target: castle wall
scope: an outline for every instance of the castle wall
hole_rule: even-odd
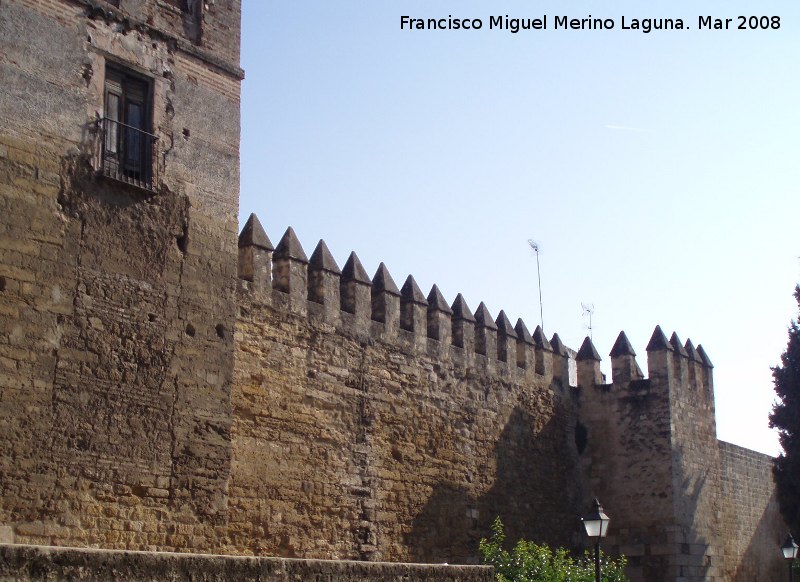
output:
[[[787,567],[780,549],[788,532],[780,513],[772,477],[773,458],[723,441],[719,441],[721,468],[723,537],[725,541],[725,580],[732,582],[763,582],[785,579]]]
[[[2,478],[0,537],[7,542],[145,549],[208,549],[219,546],[218,525],[225,519],[231,450],[230,439],[236,249],[235,243],[238,200],[239,66],[204,60],[199,47],[131,14],[127,0],[117,9],[105,1],[7,0],[0,7],[0,119],[0,359],[0,471]],[[153,162],[154,186],[150,191],[99,175],[99,118],[104,110],[104,78],[112,63],[148,80],[153,132],[157,138]],[[238,1],[215,3],[238,26]],[[221,119],[211,130],[208,119]],[[162,4],[152,1],[151,13]]]
[[[633,582],[650,582],[676,580],[676,575],[670,563],[670,556],[676,553],[669,531],[674,530],[674,491],[672,483],[671,415],[672,411],[668,387],[661,384],[651,370],[649,379],[644,380],[632,355],[625,354],[613,359],[613,384],[604,384],[599,377],[599,359],[579,360],[579,424],[585,431],[586,448],[580,456],[587,494],[583,513],[589,508],[588,498],[598,498],[611,520],[609,532],[601,545],[612,555],[625,554],[629,561],[628,574]],[[586,374],[587,369],[594,370],[594,374]]]
[[[586,449],[581,458],[588,493],[600,498],[612,522],[604,546],[612,553],[624,553],[629,559],[628,573],[633,582],[775,580],[783,576],[779,549],[785,528],[775,500],[771,457],[716,440],[712,365],[701,345],[696,349],[690,340],[683,346],[675,334],[669,341],[658,326],[647,347],[648,378],[644,378],[625,334],[621,333],[611,353],[613,384],[603,384],[599,369],[600,358],[588,337],[577,357],[579,384],[579,427],[586,426]]]
[[[678,545],[680,552],[674,559],[679,575],[691,580],[723,580],[724,548],[720,518],[723,499],[719,475],[720,460],[718,455],[711,367],[701,361],[692,350],[687,351],[674,335],[668,352],[672,367],[672,377],[669,388],[672,404],[672,474],[675,504],[675,528],[671,535],[673,541]]]
[[[402,302],[421,310],[413,329],[401,329],[401,296],[376,293],[377,281],[357,283],[364,292],[351,313],[342,310],[339,297],[349,294],[333,266],[328,292],[309,302],[305,275],[287,278],[300,286],[283,291],[270,288],[269,278],[242,283],[237,324],[233,435],[234,455],[230,492],[230,539],[236,552],[299,557],[461,563],[476,563],[478,540],[489,533],[489,524],[499,514],[511,538],[521,537],[570,546],[578,533],[578,479],[574,438],[574,419],[568,393],[552,376],[552,353],[510,337],[480,311],[465,330],[462,326],[472,316],[466,308],[453,315],[434,309],[435,288],[426,306]],[[280,273],[305,271],[307,265],[285,258],[275,260],[273,281],[280,283]],[[542,373],[535,372],[538,356]]]
[[[290,228],[275,250],[254,216],[235,244],[238,197],[240,1],[150,0],[3,0],[0,6],[0,394],[0,542],[341,559],[472,563],[494,517],[502,517],[508,536],[573,547],[584,544],[577,519],[597,495],[613,518],[606,549],[627,554],[634,582],[776,580],[783,565],[777,552],[782,536],[767,457],[716,441],[710,361],[702,350],[655,332],[648,349],[648,378],[644,378],[623,333],[612,351],[612,384],[600,375],[600,358],[589,340],[576,355],[577,367],[556,334],[551,341],[481,304],[473,315],[461,295],[449,304],[435,286],[426,298],[410,276],[400,290],[383,264],[371,280],[353,253],[341,271],[321,240],[310,260]],[[144,181],[141,164],[110,172],[100,118],[107,117],[106,91],[114,70],[146,92],[151,149]],[[224,566],[175,558],[176,568],[228,567],[234,563],[299,575],[317,575],[314,567],[279,561],[227,561]],[[59,572],[41,550],[3,549],[3,555],[20,567]],[[356,568],[359,576],[417,576],[401,568]],[[352,571],[342,564],[319,569],[333,581]],[[146,568],[163,564],[150,555]],[[419,576],[451,574],[421,570]]]

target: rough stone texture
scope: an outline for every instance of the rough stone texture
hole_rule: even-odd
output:
[[[468,563],[476,560],[477,541],[488,532],[489,523],[499,514],[506,523],[510,534],[569,546],[576,540],[578,504],[577,469],[570,398],[558,384],[528,368],[507,363],[428,338],[426,350],[418,350],[414,332],[373,321],[369,332],[361,333],[352,316],[330,298],[322,303],[307,302],[307,316],[293,315],[287,306],[288,294],[275,289],[267,293],[254,293],[244,281],[240,296],[234,388],[233,462],[230,492],[230,538],[235,551],[288,556]]]
[[[374,581],[397,582],[490,582],[494,579],[492,568],[479,566],[463,566],[374,563],[347,561],[325,561],[237,557],[213,555],[150,553],[53,548],[49,547],[0,545],[0,579],[4,582],[31,582],[61,580],[152,582],[189,580],[207,582],[292,582],[302,580],[324,580],[328,582],[359,582]]]
[[[606,384],[591,340],[578,355],[554,335],[552,340],[499,312],[496,321],[483,302],[473,314],[460,295],[451,307],[435,285],[426,298],[410,275],[400,291],[383,265],[372,282],[354,252],[341,270],[322,242],[309,261],[291,228],[275,250],[254,216],[237,244],[239,116],[239,1],[104,0],[1,0],[0,5],[0,402],[0,542],[155,551],[216,552],[290,557],[473,563],[492,518],[502,516],[510,539],[522,536],[556,545],[581,546],[577,517],[597,495],[614,521],[606,547],[629,555],[634,581],[776,580],[783,529],[774,501],[769,458],[716,441],[711,363],[705,351],[657,329],[648,347],[649,378],[645,379],[623,333],[612,353],[612,384]],[[155,146],[153,189],[145,190],[101,176],[98,119],[103,114],[105,70],[110,63],[149,78]],[[177,556],[136,556],[134,567],[174,569],[176,578],[224,571],[262,567],[288,577],[337,579],[404,575],[409,567],[305,566],[298,562],[229,560],[216,567]],[[57,554],[55,550],[4,548],[4,566],[61,578],[54,560],[70,568],[68,555],[92,568],[115,562],[121,554]],[[419,575],[447,579],[455,571],[433,569]]]
[[[123,2],[119,11],[104,2],[41,0],[7,0],[0,7],[0,118],[0,358],[0,470],[2,489],[0,520],[16,542],[146,549],[197,549],[219,544],[218,524],[225,522],[231,451],[230,438],[238,192],[239,92],[240,72],[235,60],[226,70],[178,47],[179,41],[153,23],[166,7],[162,1]],[[98,176],[96,115],[102,115],[105,69],[111,61],[151,78],[153,130],[158,137],[156,192],[148,192]],[[238,2],[216,2],[216,10],[238,14]]]
[[[772,478],[773,458],[723,441],[719,441],[720,450],[722,495],[726,502],[723,509],[722,525],[725,544],[725,579],[734,582],[764,582],[782,580],[786,575],[786,565],[777,550],[784,542],[787,530],[780,516]],[[764,557],[772,557],[771,562]],[[747,531],[750,535],[741,535]]]
[[[629,574],[634,582],[776,580],[784,564],[778,550],[785,527],[775,504],[769,457],[716,440],[711,362],[690,356],[695,350],[677,349],[677,335],[670,343],[658,327],[648,347],[648,379],[642,379],[632,348],[616,349],[628,341],[622,333],[612,353],[613,384],[591,383],[580,385],[580,421],[587,445],[582,457],[587,490],[601,499],[613,522],[605,545],[613,553],[624,553],[630,560]],[[578,378],[592,378],[597,364],[591,358],[578,361]]]

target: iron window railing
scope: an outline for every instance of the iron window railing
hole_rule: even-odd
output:
[[[149,190],[153,190],[157,136],[143,130],[106,117],[101,119],[102,127],[102,173],[111,178]]]

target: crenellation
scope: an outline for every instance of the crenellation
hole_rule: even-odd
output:
[[[673,375],[676,381],[682,386],[689,386],[689,358],[688,353],[681,342],[676,332],[673,332],[669,342],[673,349]]]
[[[401,329],[413,333],[413,338],[412,342],[416,350],[424,351],[427,341],[427,300],[412,275],[409,274],[401,290],[400,305],[400,325]]]
[[[465,354],[469,355],[475,353],[475,325],[476,321],[474,316],[462,294],[458,293],[451,307],[453,312],[452,323],[452,335],[453,345],[463,349]]]
[[[305,253],[292,228],[288,227],[275,252],[257,217],[252,214],[239,236],[240,259],[237,274],[246,285],[242,288],[259,295],[260,301],[294,313],[305,313],[333,324],[339,323],[346,329],[394,344],[400,343],[418,351],[442,350],[441,357],[447,357],[451,346],[458,348],[459,360],[466,366],[475,360],[475,354],[485,356],[481,361],[491,368],[495,362],[507,362],[509,371],[529,369],[540,376],[552,376],[552,348],[539,329],[537,341],[525,328],[525,339],[520,339],[516,330],[502,309],[495,322],[484,305],[479,311],[486,322],[480,326],[460,293],[450,307],[435,284],[426,299],[410,274],[400,291],[384,263],[380,264],[373,279],[369,279],[357,255],[353,251],[341,272],[324,241],[319,241],[310,260],[305,258]],[[260,291],[256,283],[270,262],[272,266],[272,287],[278,293],[271,297]],[[300,291],[304,275],[306,279],[307,301],[304,306],[300,299]],[[370,298],[368,312],[362,308],[367,292]],[[429,344],[428,339],[436,339],[436,344]],[[286,289],[295,289],[295,295]]]
[[[475,313],[475,353],[486,356],[487,362],[496,357],[497,351],[497,327],[484,302],[481,302],[478,307]]]
[[[452,310],[447,303],[437,285],[434,283],[427,297],[428,306],[427,309],[427,331],[429,340],[435,340],[435,342],[428,341],[428,353],[436,354],[440,357],[446,358],[450,353],[452,342]]]
[[[384,323],[385,334],[388,338],[396,334],[399,328],[400,318],[400,301],[401,293],[384,263],[381,262],[372,280],[371,295],[372,302],[371,316],[374,321]]]
[[[532,335],[535,346],[535,373],[541,375],[548,379],[552,378],[554,374],[554,368],[555,362],[553,349],[543,331],[540,325],[537,325]]]
[[[565,387],[569,386],[569,352],[557,333],[554,333],[549,343],[551,347],[553,356],[553,379]]]
[[[578,380],[578,385],[580,388],[587,389],[604,383],[604,381],[600,366],[601,358],[590,338],[587,336],[581,346],[576,357]]]
[[[368,331],[371,318],[371,282],[360,260],[353,250],[349,256],[342,270],[340,286],[341,311],[352,314],[352,318],[346,318],[352,321],[356,329],[363,333]]]
[[[705,350],[701,344],[698,344],[696,350],[701,364],[703,392],[704,396],[710,401],[713,402],[713,365]]]
[[[688,359],[688,385],[693,392],[700,393],[704,392],[704,374],[701,360],[691,340],[692,339],[687,339],[684,349],[686,350]]]
[[[517,322],[514,329],[518,339],[516,347],[516,363],[518,368],[525,370],[527,374],[535,371],[536,363],[535,343],[527,327],[522,319],[518,318]]]
[[[311,256],[308,266],[308,297],[309,301],[323,305],[323,310],[326,320],[333,322],[338,321],[341,308],[340,290],[341,284],[341,271],[324,241],[321,238]]]
[[[289,226],[273,253],[273,289],[287,294],[289,308],[294,311],[305,312],[308,295],[307,266],[309,261],[293,229]]]
[[[673,376],[672,354],[674,349],[659,325],[657,325],[646,348],[648,367],[648,378],[652,381],[657,383],[667,389],[668,385],[672,382]]]
[[[272,253],[274,248],[256,215],[252,212],[238,238],[238,265],[237,276],[252,283],[255,290],[262,291],[268,290],[271,286]]]
[[[495,321],[497,328],[497,349],[496,356],[498,361],[506,363],[510,370],[515,370],[517,363],[516,352],[517,341],[518,337],[509,319],[502,309]]]
[[[612,382],[617,385],[624,385],[629,383],[633,380],[638,380],[643,378],[643,374],[636,360],[636,354],[627,337],[624,331],[621,331],[616,340],[610,354],[612,366]]]

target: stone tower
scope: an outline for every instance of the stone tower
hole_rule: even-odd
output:
[[[139,549],[178,547],[197,550],[218,547],[215,526],[227,519],[231,445],[230,437],[239,178],[240,0],[4,0],[0,6],[0,287],[0,473],[0,541]]]
[[[585,487],[591,495],[599,498],[612,516],[613,527],[605,544],[612,554],[623,553],[629,558],[629,573],[634,582],[767,581],[783,576],[776,550],[784,526],[773,501],[768,458],[717,440],[711,360],[701,346],[695,347],[689,339],[684,345],[674,333],[669,340],[658,325],[646,347],[649,378],[645,378],[637,363],[635,352],[623,331],[611,350],[612,384],[606,384],[600,373],[600,357],[588,337],[576,357],[580,390],[579,419],[586,438],[582,462]],[[761,476],[747,476],[751,466],[761,466]]]

